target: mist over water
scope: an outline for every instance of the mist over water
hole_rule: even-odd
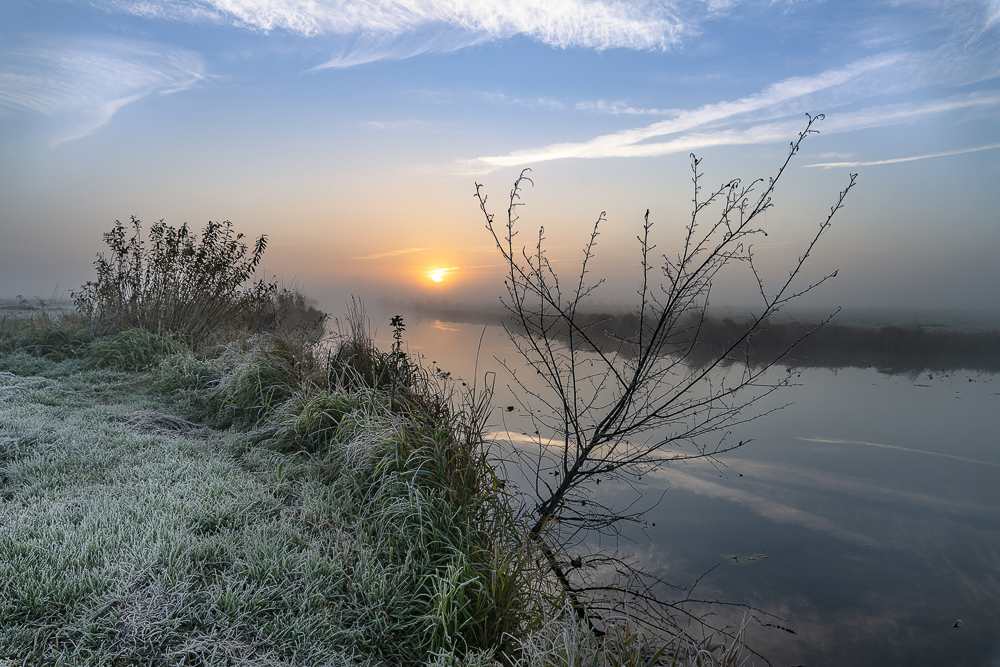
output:
[[[973,370],[983,372],[1000,372],[1000,311],[938,311],[900,310],[826,310],[813,308],[784,310],[763,324],[750,340],[737,346],[729,356],[730,361],[766,364],[779,358],[784,366],[819,368],[875,368],[884,373],[917,373],[925,371]],[[685,360],[693,365],[711,363],[743,335],[754,320],[752,311],[738,308],[712,308],[705,320],[699,321],[693,316],[685,323],[689,330],[676,336],[679,349],[694,337],[699,341]],[[501,327],[510,319],[501,307],[481,307],[413,302],[406,304],[386,300],[378,304],[379,310],[403,312],[410,320],[435,326],[441,323],[463,323]],[[610,349],[616,349],[617,343],[609,337],[628,338],[637,330],[638,318],[623,307],[579,315],[576,320],[596,339],[606,340]],[[627,347],[618,351],[627,354]]]
[[[634,487],[606,483],[599,487],[600,500],[622,506],[635,502],[650,509],[643,523],[626,524],[619,539],[590,537],[590,547],[616,547],[671,583],[687,587],[713,567],[697,588],[698,597],[753,606],[775,617],[736,608],[715,608],[719,618],[736,624],[750,612],[773,626],[752,623],[748,636],[752,646],[777,665],[1000,665],[1000,524],[1000,450],[995,415],[1000,413],[1000,374],[972,369],[889,372],[885,369],[782,365],[770,372],[792,376],[793,385],[769,398],[760,411],[790,403],[787,407],[734,430],[732,437],[750,442],[713,465],[701,462],[669,466]],[[412,355],[452,372],[459,382],[491,382],[495,388],[493,430],[498,439],[526,449],[532,436],[520,407],[508,413],[504,406],[518,406],[507,375],[497,360],[516,365],[518,356],[499,325],[434,319],[435,311],[424,310],[424,320],[407,313],[406,341]],[[872,327],[914,325],[902,315],[863,313],[845,321]],[[968,315],[960,330],[972,334],[991,331],[989,316]],[[915,320],[928,332],[957,330]],[[510,478],[524,485],[531,477],[511,468]],[[379,327],[381,337],[388,339],[389,327]]]

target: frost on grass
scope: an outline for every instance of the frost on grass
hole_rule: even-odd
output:
[[[23,391],[23,387],[16,385],[0,385],[0,401],[4,401],[9,399]]]
[[[348,393],[314,392],[272,408],[284,418],[261,440],[261,430],[217,430],[171,414],[169,402],[135,389],[155,377],[46,365],[41,369],[49,378],[3,374],[0,386],[16,388],[0,405],[0,659],[43,664],[166,664],[315,665],[416,664],[422,660],[433,619],[426,608],[438,568],[447,568],[458,552],[427,532],[416,516],[432,517],[444,536],[466,534],[453,525],[453,511],[443,499],[394,474],[393,480],[366,486],[360,480],[374,473],[378,458],[392,453],[402,430],[402,417],[389,413],[377,395],[358,389]],[[74,392],[72,400],[44,401],[43,387]],[[399,510],[407,514],[394,527],[387,518]],[[290,439],[286,450],[275,439],[283,431]],[[315,409],[307,416],[293,414],[308,403]],[[268,368],[260,371],[240,375],[266,377]],[[303,455],[303,446],[315,449],[315,454]]]
[[[204,426],[186,418],[162,413],[154,410],[140,410],[128,414],[117,420],[128,426],[147,433],[189,435],[198,435],[205,432]]]
[[[0,372],[0,401],[8,400],[18,395],[27,390],[32,389],[45,391],[53,393],[71,393],[54,384],[47,378],[35,376],[22,377],[9,372]]]

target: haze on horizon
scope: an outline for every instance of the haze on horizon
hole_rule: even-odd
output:
[[[0,297],[62,295],[91,278],[103,231],[131,216],[200,228],[209,220],[230,220],[248,236],[269,235],[265,270],[334,308],[348,295],[442,303],[496,303],[504,272],[472,194],[481,182],[495,213],[503,216],[511,183],[528,166],[536,186],[525,191],[521,240],[527,244],[542,223],[556,265],[572,271],[595,218],[607,211],[593,274],[609,278],[598,299],[608,303],[631,300],[638,272],[636,235],[648,207],[661,252],[667,252],[691,213],[690,152],[698,153],[706,186],[773,175],[808,113],[827,115],[783,178],[766,221],[770,235],[755,246],[768,271],[781,276],[855,171],[860,180],[809,265],[816,277],[839,268],[839,275],[802,305],[880,308],[1000,310],[1000,220],[993,199],[1000,167],[1000,0],[892,1],[735,0],[502,2],[348,0],[165,0],[11,1],[0,8]],[[738,306],[743,299],[742,279],[734,274],[714,300]]]

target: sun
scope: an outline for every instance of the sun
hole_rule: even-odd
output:
[[[453,266],[452,268],[435,268],[428,271],[426,275],[435,283],[441,283],[455,270]]]

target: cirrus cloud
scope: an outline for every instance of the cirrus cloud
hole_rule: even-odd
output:
[[[864,79],[882,78],[907,61],[907,54],[891,53],[861,60],[811,76],[792,77],[772,84],[757,93],[735,100],[708,104],[694,109],[667,111],[670,118],[641,127],[601,135],[585,141],[555,143],[536,148],[516,150],[507,154],[456,160],[450,170],[460,174],[484,174],[501,167],[521,166],[554,160],[608,158],[653,157],[714,147],[786,142],[802,128],[804,110],[828,105],[841,106],[854,102],[861,94],[851,91],[852,87],[864,90],[872,85]],[[821,127],[823,132],[830,134],[896,125],[951,112],[978,112],[995,116],[1000,105],[1000,92],[986,90],[917,102],[903,102],[826,113],[828,117]],[[880,164],[941,156],[935,155],[876,162]],[[813,166],[845,166],[849,163],[821,163]],[[958,154],[972,151],[958,150],[946,154]],[[820,93],[827,93],[828,99],[817,98]]]
[[[55,125],[52,146],[89,135],[108,122],[120,108],[154,93],[168,94],[191,88],[206,77],[203,61],[198,54],[184,49],[128,40],[80,40],[70,41],[43,38],[17,46],[9,46],[0,51],[0,113],[21,110],[38,113],[53,119]]]
[[[109,0],[101,4],[109,9],[146,17],[195,22],[208,21],[233,24],[257,31],[283,30],[305,36],[362,34],[370,36],[395,37],[429,28],[443,27],[483,39],[500,39],[521,35],[558,48],[578,47],[602,50],[611,48],[666,49],[676,44],[687,28],[668,3],[608,2],[604,0],[551,0],[541,3],[530,0],[499,0],[487,3],[474,0],[292,0],[166,0],[159,2],[144,0]]]

